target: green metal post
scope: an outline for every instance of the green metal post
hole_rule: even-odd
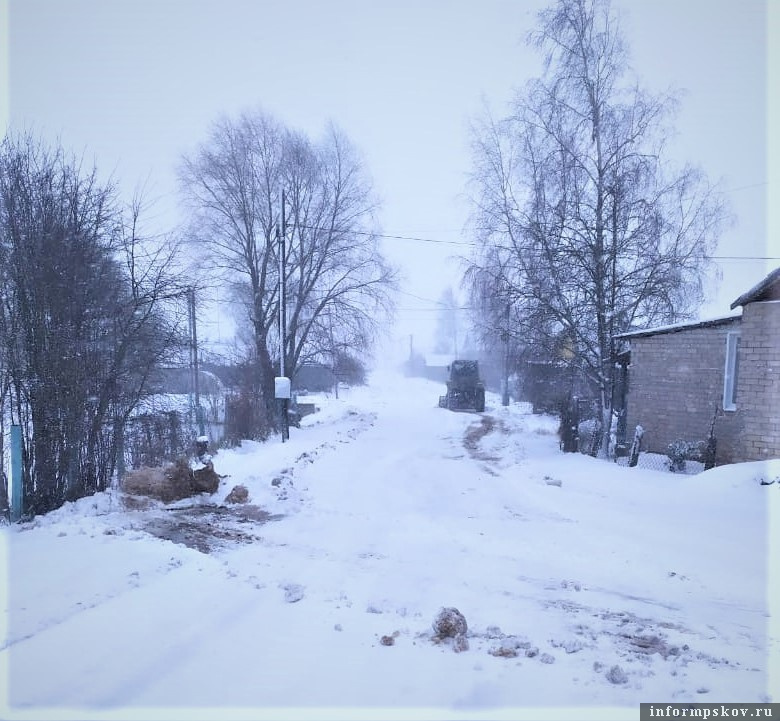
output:
[[[22,475],[22,437],[20,425],[12,425],[10,430],[11,452],[11,521],[16,522],[21,519],[23,510]]]

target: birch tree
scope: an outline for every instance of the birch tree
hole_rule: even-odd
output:
[[[471,262],[470,277],[479,285],[495,282],[507,290],[528,334],[539,344],[552,348],[565,336],[574,350],[572,361],[597,387],[605,437],[609,434],[614,363],[612,337],[619,332],[688,318],[702,301],[704,282],[726,213],[724,201],[700,170],[689,164],[677,169],[669,160],[665,142],[676,103],[674,95],[652,96],[628,77],[628,55],[618,22],[608,0],[559,0],[539,15],[539,27],[528,39],[544,56],[544,73],[516,96],[509,116],[499,119],[487,117],[474,132],[473,206],[472,227],[479,247]]]

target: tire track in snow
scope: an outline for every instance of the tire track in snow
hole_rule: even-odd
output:
[[[78,601],[66,611],[49,617],[45,622],[39,624],[32,630],[16,635],[10,634],[0,646],[0,653],[68,622],[82,614],[97,609],[141,588],[141,574],[136,570],[127,575],[127,586],[110,593],[100,594],[89,601]],[[145,572],[144,577],[144,586],[161,579],[182,566],[182,562],[172,557],[168,564],[159,566],[156,573],[150,576]],[[9,610],[9,616],[13,612]]]

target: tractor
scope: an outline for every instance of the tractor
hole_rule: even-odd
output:
[[[472,360],[455,360],[448,366],[449,376],[446,395],[439,397],[439,407],[454,410],[471,410],[482,413],[485,409],[485,387],[479,375],[478,361]]]

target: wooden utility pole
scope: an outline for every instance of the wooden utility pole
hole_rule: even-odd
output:
[[[506,317],[505,322],[506,324],[503,335],[504,346],[503,351],[503,371],[502,394],[502,406],[509,406],[509,340],[510,334],[509,330],[510,326],[510,303],[507,301],[506,310]]]
[[[286,193],[282,189],[281,202],[281,232],[277,229],[277,237],[279,241],[279,334],[280,356],[280,377],[286,377],[286,366],[285,362],[286,348],[286,295],[285,290],[286,280],[285,276],[286,264]],[[281,398],[281,419],[282,443],[289,438],[288,398]]]
[[[198,428],[198,432],[200,436],[204,435],[205,431],[203,415],[201,409],[199,387],[199,369],[198,346],[196,320],[195,289],[191,286],[188,290],[189,319],[190,329],[190,340],[191,366],[193,385],[195,418]]]

